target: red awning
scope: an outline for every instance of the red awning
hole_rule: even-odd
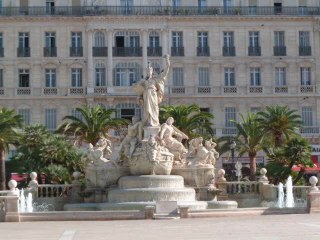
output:
[[[320,164],[314,164],[314,166],[313,167],[309,167],[305,168],[305,172],[319,172],[320,170]],[[301,170],[301,167],[299,166],[294,165],[291,170],[297,172]]]

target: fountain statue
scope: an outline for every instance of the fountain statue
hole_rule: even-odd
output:
[[[96,194],[98,188],[103,192],[107,192],[107,202],[95,205],[97,209],[138,209],[159,201],[177,201],[179,206],[190,206],[194,209],[204,209],[208,206],[207,202],[197,202],[194,187],[201,188],[205,191],[216,192],[214,180],[214,166],[220,154],[215,150],[216,144],[211,139],[205,141],[200,137],[190,140],[188,149],[181,141],[190,139],[187,135],[174,126],[174,118],[170,117],[161,126],[159,120],[159,105],[162,101],[164,96],[164,85],[166,81],[170,66],[169,56],[165,55],[166,65],[164,70],[158,75],[154,74],[153,69],[149,63],[146,70],[147,76],[136,84],[134,88],[138,95],[138,99],[143,111],[142,118],[134,116],[128,126],[127,133],[117,146],[106,138],[101,138],[95,146],[89,145],[84,158],[86,162],[85,172],[87,189]],[[67,205],[66,210],[78,209],[74,206]],[[194,188],[184,188],[185,184]],[[117,188],[111,186],[117,184]]]

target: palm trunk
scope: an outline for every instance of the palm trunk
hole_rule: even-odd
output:
[[[276,134],[275,137],[275,147],[281,147],[282,143],[281,134]]]
[[[250,180],[254,181],[256,176],[256,154],[249,154],[250,164]]]
[[[4,151],[0,150],[0,179],[1,181],[0,190],[5,190],[6,188],[6,175],[5,166],[5,162],[4,155],[5,157]]]

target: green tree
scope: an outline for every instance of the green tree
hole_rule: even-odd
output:
[[[47,182],[57,182],[61,183],[70,182],[71,178],[70,177],[74,171],[83,171],[83,163],[81,160],[81,156],[75,147],[63,137],[59,135],[53,134],[47,130],[44,126],[39,125],[27,126],[20,140],[21,144],[17,149],[17,154],[12,159],[13,170],[20,173],[29,173],[33,171],[37,172],[39,174],[45,174]]]
[[[294,184],[300,180],[304,173],[306,167],[312,167],[313,163],[310,157],[311,155],[311,148],[308,141],[301,137],[297,137],[289,140],[285,145],[280,148],[276,148],[268,153],[269,160],[267,166],[266,166],[268,170],[268,174],[271,178],[272,182],[276,184],[283,181],[288,178],[289,175],[292,175],[292,167],[295,165],[300,167],[300,170],[297,176],[292,180]]]
[[[6,180],[5,159],[5,155],[9,150],[9,148],[10,144],[15,145],[17,145],[19,141],[19,128],[21,128],[22,127],[23,119],[21,116],[16,114],[14,110],[10,110],[6,108],[0,108],[0,168],[1,188],[2,190],[6,189]]]
[[[127,125],[127,120],[114,118],[111,116],[115,113],[115,109],[106,109],[98,105],[93,107],[87,106],[83,106],[75,109],[81,114],[78,116],[66,116],[63,118],[63,122],[58,128],[57,132],[62,133],[73,138],[78,142],[92,143],[94,146],[101,137],[107,137],[107,132],[111,129],[118,129],[126,125]]]
[[[288,140],[293,136],[297,136],[296,130],[300,127],[302,123],[300,115],[296,113],[296,110],[291,110],[286,106],[281,106],[275,105],[277,106],[270,106],[266,107],[265,111],[257,112],[258,120],[261,126],[262,131],[268,136],[269,136],[273,143],[275,147],[281,147],[284,141],[284,140]]]
[[[235,141],[236,145],[236,150],[240,156],[244,156],[242,155],[248,154],[250,161],[250,179],[253,180],[255,179],[256,171],[256,158],[258,151],[263,150],[263,145],[264,133],[261,129],[259,122],[257,120],[257,114],[248,113],[246,117],[240,115],[242,121],[238,122],[233,120],[232,121],[237,129],[237,137],[223,137],[219,139],[219,142],[222,142],[224,146],[221,148],[226,150],[226,149],[230,150],[230,142]]]
[[[199,136],[203,136],[205,138],[211,138],[214,134],[213,127],[212,129],[214,116],[210,113],[201,111],[200,107],[195,104],[190,105],[185,105],[171,106],[173,105],[165,106],[161,106],[160,109],[160,115],[159,113],[161,123],[165,122],[168,117],[173,117],[175,121],[174,125],[181,131],[191,138]]]

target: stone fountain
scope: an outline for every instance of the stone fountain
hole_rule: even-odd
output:
[[[85,204],[69,204],[65,206],[66,210],[92,209],[97,210],[132,209],[143,209],[147,206],[153,206],[160,202],[176,201],[178,207],[188,207],[192,209],[205,209],[209,206],[207,201],[196,201],[196,194],[200,195],[199,199],[203,198],[201,192],[208,192],[211,197],[207,200],[214,201],[214,165],[219,156],[215,148],[216,144],[211,140],[204,142],[201,137],[190,140],[188,150],[182,143],[183,139],[190,139],[185,134],[174,126],[174,120],[171,116],[160,126],[159,119],[159,106],[164,96],[164,88],[170,65],[169,56],[166,56],[166,67],[159,76],[153,75],[153,70],[149,63],[146,71],[148,76],[136,84],[134,88],[138,95],[138,99],[142,106],[143,112],[143,118],[134,117],[128,127],[127,133],[119,145],[115,146],[109,139],[100,139],[96,146],[89,145],[85,159],[87,163],[86,176],[87,193],[91,193],[91,203]]]

